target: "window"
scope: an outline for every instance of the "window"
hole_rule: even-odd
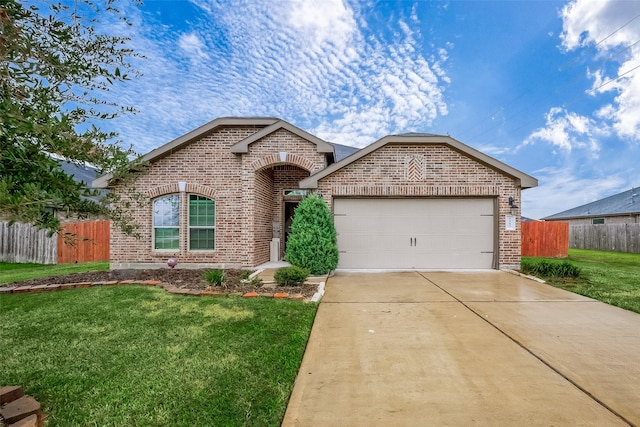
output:
[[[593,218],[592,220],[592,224],[604,224],[605,222],[604,218]]]
[[[215,247],[215,202],[208,198],[197,195],[189,195],[189,250],[213,250]]]
[[[179,250],[179,218],[180,208],[179,195],[173,194],[156,199],[153,203],[153,215],[154,249],[161,250]]]

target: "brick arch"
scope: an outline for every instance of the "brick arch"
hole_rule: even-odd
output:
[[[147,195],[152,199],[160,196],[179,192],[178,183],[174,183],[172,184],[168,184],[160,186],[147,190]]]
[[[281,158],[280,153],[274,153],[265,156],[253,162],[251,165],[255,173],[266,168],[284,164],[292,164],[306,170],[311,173],[314,167],[313,161],[293,153],[286,153],[284,160]]]
[[[187,183],[186,188],[186,193],[195,193],[209,198],[214,199],[216,195],[215,189],[200,184],[192,183]]]
[[[179,193],[178,183],[173,183],[156,187],[151,189],[147,191],[147,195],[152,199],[160,196],[170,194]],[[215,189],[200,184],[194,183],[187,183],[185,191],[187,193],[196,193],[209,198],[215,198],[216,193]]]

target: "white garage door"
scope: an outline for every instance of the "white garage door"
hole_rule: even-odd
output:
[[[494,200],[489,198],[446,198],[364,199],[336,198],[334,202],[334,215],[340,253],[339,268],[366,269],[457,269],[461,268],[476,269],[489,269],[493,267],[494,247]]]

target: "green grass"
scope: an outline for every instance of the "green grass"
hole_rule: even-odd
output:
[[[581,269],[581,276],[576,279],[545,278],[549,284],[566,290],[593,298],[622,308],[640,313],[640,254],[634,254],[574,249],[570,249],[568,258],[561,260],[546,259],[552,262],[568,261]],[[524,262],[534,262],[540,258],[523,257]]]
[[[123,286],[119,287],[99,287],[29,295],[17,294],[0,296],[0,347],[2,351],[0,385],[20,385],[40,402],[48,416],[48,426],[280,426],[316,311],[317,305],[284,300],[225,298],[201,298],[172,295],[159,288]]]
[[[71,264],[61,264],[55,265],[8,263],[0,262],[0,284],[3,284],[45,277],[54,276],[91,271],[109,270],[109,261],[102,261],[100,262],[95,262]]]

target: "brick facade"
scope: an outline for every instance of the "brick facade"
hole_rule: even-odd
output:
[[[163,266],[168,258],[175,258],[181,267],[217,266],[222,267],[256,266],[269,260],[271,238],[279,236],[284,243],[287,201],[295,203],[302,198],[299,194],[284,196],[284,190],[299,189],[300,182],[318,175],[317,189],[331,209],[334,197],[489,197],[495,200],[496,212],[497,268],[520,267],[520,210],[509,207],[509,197],[520,207],[520,183],[517,179],[446,144],[386,144],[332,171],[327,166],[333,155],[327,153],[327,145],[302,131],[298,133],[290,127],[279,127],[262,118],[260,124],[244,125],[219,125],[196,134],[185,142],[167,144],[162,154],[151,158],[148,171],[139,175],[132,186],[109,184],[109,188],[132,202],[132,216],[139,226],[140,240],[111,227],[111,268]],[[215,201],[215,251],[189,251],[188,206],[190,193],[205,196]],[[174,194],[180,196],[179,250],[154,250],[153,245],[152,203],[156,198]],[[516,215],[516,230],[505,230],[505,215]],[[143,195],[140,204],[128,196],[134,191]],[[180,183],[186,183],[185,191],[180,191]],[[285,251],[281,244],[281,257]]]
[[[520,206],[520,189],[513,179],[472,159],[444,145],[414,145],[391,144],[380,148],[320,180],[317,189],[331,208],[334,197],[474,197],[488,197],[495,198],[497,202],[498,232],[498,268],[520,268],[520,220],[516,221],[516,230],[505,230],[505,215],[520,216],[520,209],[512,210],[508,201],[513,196],[515,206]]]
[[[175,258],[181,266],[210,266],[229,267],[252,266],[268,261],[273,221],[283,222],[282,190],[292,187],[297,189],[299,180],[327,166],[326,155],[317,152],[315,145],[286,130],[279,130],[252,144],[247,154],[233,154],[230,150],[231,146],[255,133],[260,128],[235,126],[217,129],[167,156],[152,162],[148,172],[139,176],[132,187],[126,188],[115,184],[110,188],[126,199],[131,191],[141,192],[146,198],[141,205],[130,199],[133,207],[131,212],[142,238],[129,237],[114,226],[111,231],[111,267],[116,268],[161,266],[170,258]],[[155,198],[176,193],[180,196],[180,249],[175,251],[153,249],[152,203]],[[215,251],[189,251],[188,246],[188,194],[196,194],[208,197],[215,201]],[[179,192],[179,182],[186,182],[186,191]]]

